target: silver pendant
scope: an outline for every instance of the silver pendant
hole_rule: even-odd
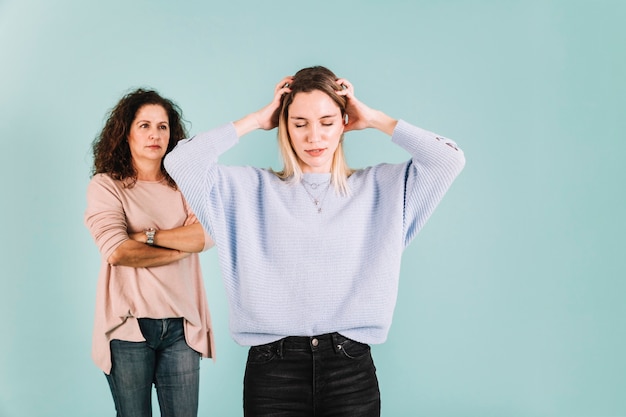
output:
[[[303,179],[301,183],[304,189],[311,199],[314,205],[317,209],[318,214],[322,214],[322,207],[321,205],[330,187],[330,180],[323,183],[309,183]],[[326,189],[320,194],[322,195],[315,196],[308,190],[306,184],[313,190],[315,190],[321,185],[325,183],[327,183]]]

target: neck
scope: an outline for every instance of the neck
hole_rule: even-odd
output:
[[[160,160],[158,163],[149,163],[134,161],[134,166],[137,173],[137,179],[144,181],[160,181],[164,176],[161,170]]]

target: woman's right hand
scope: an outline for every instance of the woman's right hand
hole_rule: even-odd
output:
[[[256,112],[257,120],[260,128],[266,130],[270,130],[278,126],[279,116],[281,105],[281,99],[284,94],[291,92],[290,85],[293,80],[293,76],[289,76],[282,79],[275,87],[273,99],[268,105]]]
[[[234,123],[235,128],[239,137],[240,137],[256,129],[270,130],[278,126],[279,116],[281,105],[281,99],[284,94],[291,92],[290,85],[293,79],[292,75],[282,79],[275,87],[273,99],[270,103],[261,109],[244,117]]]

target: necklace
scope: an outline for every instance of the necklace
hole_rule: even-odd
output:
[[[301,183],[303,187],[311,199],[313,203],[317,208],[317,212],[321,214],[322,212],[322,203],[327,194],[330,187],[330,180],[325,181],[321,183],[311,183],[303,179],[302,179]],[[307,184],[312,190],[317,190],[320,186],[327,183],[327,184],[323,191],[316,196],[307,188]]]

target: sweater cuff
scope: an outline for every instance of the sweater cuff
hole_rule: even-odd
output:
[[[239,138],[238,137],[234,126],[232,122],[231,122],[208,131],[198,134],[191,138],[179,142],[179,144],[192,143],[199,148],[196,150],[212,155],[220,155],[238,143]]]
[[[432,132],[413,125],[403,120],[399,120],[392,135],[392,142],[398,145],[409,152],[412,155],[417,155],[419,152],[424,150],[424,146],[432,146],[436,143],[447,146],[458,151],[460,150],[455,142],[445,137]]]

